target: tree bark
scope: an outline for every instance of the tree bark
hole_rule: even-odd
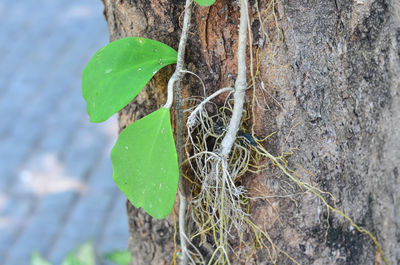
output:
[[[353,219],[356,224],[370,231],[377,239],[390,264],[400,264],[400,182],[399,178],[400,148],[400,1],[368,0],[353,1],[337,0],[327,1],[307,0],[295,1],[283,0],[275,5],[276,20],[271,12],[264,12],[271,1],[258,0],[260,15],[257,11],[257,1],[250,1],[250,23],[252,31],[253,45],[248,50],[259,56],[259,74],[256,80],[257,105],[252,106],[256,117],[254,126],[256,134],[263,137],[276,131],[265,146],[273,155],[294,151],[287,159],[289,167],[297,171],[297,177],[335,195],[337,207]],[[359,233],[342,217],[328,212],[320,200],[309,192],[290,198],[257,199],[251,202],[251,217],[254,223],[266,229],[275,243],[302,264],[384,264],[369,236]],[[236,54],[239,10],[235,1],[217,0],[212,7],[194,7],[186,57],[186,67],[200,76],[206,85],[208,95],[223,87],[233,86],[237,71]],[[152,0],[103,0],[111,41],[128,36],[140,36],[161,41],[177,49],[184,1]],[[172,264],[174,248],[174,214],[159,222],[127,203],[130,231],[130,246],[135,264]],[[157,74],[139,96],[119,113],[120,129],[165,104],[167,83],[174,67],[167,67]],[[246,174],[243,184],[256,195],[275,195],[283,187],[288,188],[288,180],[275,168],[271,167],[256,174]],[[183,96],[204,96],[198,80],[190,76],[183,79]],[[232,258],[232,264],[269,264],[267,250],[261,249],[247,261]],[[280,255],[277,264],[294,264],[284,255]],[[247,103],[251,102],[252,91],[248,91]]]

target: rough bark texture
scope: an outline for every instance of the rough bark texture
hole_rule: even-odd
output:
[[[268,44],[262,29],[268,32],[273,44],[277,37],[276,22],[262,13],[263,22],[259,20],[253,0],[250,5],[253,50],[260,49],[260,74],[257,78],[257,95],[259,103],[255,108],[255,128],[257,136],[265,136],[274,131],[279,132],[267,142],[266,148],[274,154],[296,149],[289,158],[289,166],[298,172],[298,177],[332,193],[337,199],[337,206],[362,226],[376,236],[391,265],[400,263],[400,182],[399,178],[400,148],[400,1],[366,0],[355,1],[339,0],[303,0],[299,1],[281,0],[275,14],[284,39],[275,45]],[[382,264],[374,246],[368,237],[357,232],[342,218],[331,213],[329,217],[330,227],[326,224],[327,212],[321,201],[310,194],[304,194],[292,200],[280,198],[254,201],[251,208],[254,222],[268,230],[275,243],[303,264]],[[238,18],[239,11],[236,2],[227,0],[217,0],[216,4],[208,8],[195,7],[186,58],[187,68],[201,76],[207,87],[207,95],[222,87],[232,85],[235,80]],[[155,39],[177,48],[180,31],[180,19],[184,1],[156,0],[105,0],[105,15],[109,25],[111,40],[129,36],[140,36]],[[130,247],[136,264],[172,264],[174,221],[173,215],[162,221],[155,220],[127,203],[131,237]],[[120,124],[122,128],[165,103],[167,83],[172,67],[159,72],[145,90],[120,113]],[[246,186],[256,188],[265,195],[274,195],[287,180],[275,169],[267,169],[256,175],[247,175],[245,182]],[[203,95],[199,82],[191,77],[184,77],[185,95]],[[266,251],[261,250],[245,264],[269,264]],[[283,254],[277,264],[293,264]],[[259,0],[260,11],[264,11],[268,1]],[[262,81],[266,91],[259,89]]]

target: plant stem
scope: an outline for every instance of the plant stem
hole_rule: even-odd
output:
[[[188,33],[190,25],[191,15],[191,6],[192,0],[186,0],[185,7],[184,21],[180,40],[178,50],[178,54],[176,68],[174,73],[169,80],[168,85],[168,94],[166,103],[163,107],[168,109],[172,106],[173,100],[174,88],[176,85],[179,86],[179,83],[182,78],[183,74],[184,58],[186,45]]]
[[[183,158],[183,109],[183,105],[181,95],[180,82],[183,76],[184,57],[188,33],[190,25],[191,15],[191,6],[192,0],[186,0],[183,26],[178,49],[177,65],[174,73],[171,77],[168,83],[168,96],[167,101],[164,107],[168,109],[172,106],[174,93],[175,93],[175,97],[177,117],[177,142],[176,144],[177,148],[178,164],[181,165]],[[186,265],[188,262],[188,252],[185,234],[185,222],[186,200],[182,175],[180,173],[179,180],[179,198],[180,202],[179,207],[179,230],[181,250],[181,265]]]
[[[238,74],[237,79],[235,83],[234,102],[234,106],[231,120],[230,121],[227,132],[221,144],[221,148],[220,155],[225,159],[228,157],[234,142],[240,125],[243,109],[245,98],[245,91],[247,87],[246,74],[246,56],[247,36],[248,14],[248,0],[240,0],[240,22],[239,31],[238,50],[237,54],[238,60]]]

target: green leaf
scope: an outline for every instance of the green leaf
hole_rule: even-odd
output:
[[[79,247],[75,254],[71,253],[67,255],[67,256],[62,263],[62,265],[95,265],[95,253],[93,245],[91,242],[87,242]]]
[[[72,254],[68,254],[66,258],[65,258],[61,264],[62,265],[87,265],[79,261],[77,257]]]
[[[210,6],[215,3],[216,0],[195,0],[195,2],[201,6]]]
[[[110,43],[98,51],[94,55],[83,71],[82,78],[82,94],[87,103],[87,111],[92,122],[100,122],[104,121],[127,105],[144,87],[156,72],[165,66],[176,62],[177,58],[177,52],[170,47],[160,42],[144,38],[128,37]]]
[[[42,257],[38,252],[34,252],[31,257],[31,259],[30,264],[33,265],[50,265],[52,264],[43,258]]]
[[[120,265],[129,265],[131,262],[131,255],[130,251],[125,250],[123,251],[114,251],[109,253],[105,255],[105,259],[106,259],[113,262],[114,263]]]
[[[128,126],[120,135],[111,153],[111,158],[113,166],[113,178],[117,185],[135,207],[141,207],[149,214],[155,218],[160,219],[165,218],[172,210],[176,194],[179,175],[177,156],[170,121],[170,113],[168,109],[160,108],[160,109],[141,119]]]
[[[88,242],[79,247],[79,248],[76,255],[77,258],[82,264],[87,265],[95,265],[95,253],[93,245],[91,242]]]

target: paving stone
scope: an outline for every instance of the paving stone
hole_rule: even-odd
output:
[[[0,142],[3,148],[0,147],[0,158],[3,153],[2,161],[8,161],[6,151],[10,150],[17,153],[18,158],[22,161],[26,156],[31,147],[38,141],[40,136],[45,132],[47,119],[44,120],[43,117],[62,119],[64,117],[75,118],[76,114],[76,110],[80,110],[81,116],[86,115],[84,112],[85,107],[84,102],[80,94],[80,89],[75,89],[80,87],[80,81],[67,83],[63,86],[55,86],[60,89],[55,89],[54,86],[60,79],[71,80],[77,79],[76,76],[67,76],[63,78],[63,71],[58,71],[55,75],[51,77],[47,84],[41,97],[36,97],[37,100],[32,102],[23,112],[19,119],[15,123],[11,121],[19,114],[6,116],[1,124],[8,124],[7,128],[11,128],[10,137],[0,138]],[[64,102],[65,97],[62,97],[63,91],[70,88],[79,92],[72,95],[71,103],[76,104],[70,106],[70,109],[64,109],[65,112],[61,113],[55,109],[59,101]],[[75,58],[83,55],[81,49],[79,52],[71,53],[64,57],[67,61],[61,60],[60,66],[66,66],[75,69],[82,65],[82,62],[76,60],[71,62],[71,58]],[[8,185],[8,179],[0,179],[0,190]],[[12,98],[10,101],[11,106],[18,105],[18,99]],[[13,113],[13,110],[7,109],[0,112],[7,114]],[[79,43],[71,46],[75,49],[79,49]],[[22,92],[19,98],[21,102],[24,97]],[[9,179],[13,173],[8,172]],[[79,102],[79,106],[77,106],[76,102]]]
[[[51,253],[48,257],[54,264],[59,264],[64,256],[68,253],[69,249],[66,249],[65,246],[77,246],[89,240],[97,241],[103,228],[104,220],[107,216],[113,194],[94,193],[89,191],[90,194],[86,194],[82,196],[68,217],[67,223],[59,233],[57,239],[57,240],[51,249]]]
[[[118,190],[112,178],[112,167],[110,162],[110,158],[109,153],[111,152],[107,150],[106,154],[100,162],[99,165],[92,174],[90,179],[88,181],[88,186],[91,187],[95,187],[97,192],[104,193],[111,193],[117,190]]]
[[[102,232],[102,237],[100,242],[98,248],[101,253],[105,253],[117,250],[126,249],[128,244],[128,237],[126,237],[126,233],[125,229],[128,229],[128,226],[125,206],[126,200],[125,196],[120,192],[118,196],[114,202],[113,209],[109,218],[108,222]]]
[[[76,195],[75,192],[70,191],[55,194],[51,194],[37,200],[36,211],[27,221],[26,225],[23,232],[8,254],[7,260],[7,264],[17,264],[21,259],[28,260],[32,252],[36,250],[42,253],[46,252],[48,248],[50,248],[53,240],[59,231],[60,225],[64,220],[64,217],[68,214],[66,211]]]
[[[15,123],[24,125],[27,120],[33,120],[37,123],[43,122],[43,118],[46,113],[51,113],[58,102],[62,101],[64,95],[74,90],[79,91],[80,83],[76,77],[80,77],[80,71],[83,63],[76,59],[88,53],[87,49],[82,48],[83,44],[76,40],[71,43],[70,38],[74,32],[70,30],[61,36],[53,35],[56,42],[49,40],[53,43],[50,48],[45,45],[39,53],[41,57],[34,60],[28,60],[28,69],[22,71],[22,80],[18,79],[12,84],[16,84],[0,100],[0,118],[4,121],[0,133],[4,135],[4,130],[11,127],[11,135],[18,129],[11,125]],[[30,102],[25,102],[28,96]],[[67,67],[68,71],[63,71]],[[51,63],[52,59],[56,61]],[[60,53],[64,49],[64,53]],[[92,41],[86,44],[92,43]]]
[[[126,248],[128,239],[128,232],[125,209],[125,200],[112,181],[112,171],[109,153],[117,135],[117,124],[115,118],[104,124],[89,124],[85,103],[81,95],[81,72],[93,54],[108,42],[107,27],[102,14],[103,8],[99,0],[48,0],[26,1],[2,0],[0,4],[0,50],[2,56],[0,63],[0,165],[0,265],[17,265],[28,264],[31,253],[36,250],[58,261],[77,244],[92,238],[97,247],[102,245],[104,249]]]
[[[24,221],[24,217],[28,214],[34,202],[28,198],[20,197],[11,197],[13,198],[8,198],[5,204],[2,208],[0,212],[0,264],[3,264],[2,261],[5,257],[5,254],[10,247],[10,244],[14,241],[16,233],[18,228],[23,225]]]
[[[109,163],[109,156],[108,153],[102,157],[100,165],[90,176],[87,183],[85,192],[80,196],[76,204],[71,211],[65,226],[61,229],[48,257],[53,262],[57,264],[68,253],[68,249],[64,249],[66,245],[79,245],[90,239],[95,242],[100,240],[102,234],[105,227],[104,225],[108,222],[110,214],[115,206],[116,200],[121,193],[113,183],[111,176],[112,170]],[[128,228],[124,223],[122,228],[124,231],[123,235],[126,239]]]

